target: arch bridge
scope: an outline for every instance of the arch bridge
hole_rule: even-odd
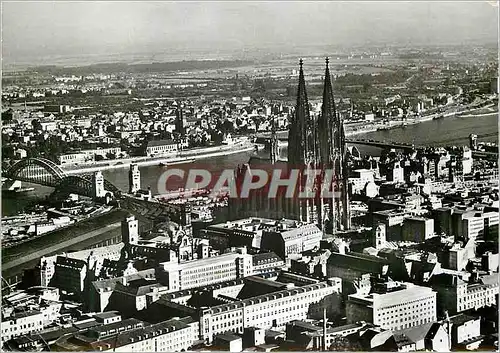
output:
[[[22,182],[27,182],[51,187],[55,187],[55,194],[66,194],[73,193],[86,196],[93,197],[93,174],[69,175],[52,161],[44,158],[26,158],[17,162],[4,172],[2,176],[14,180],[18,180]],[[119,196],[120,192],[118,188],[108,181],[104,179],[104,187],[106,191],[112,193],[116,196]]]

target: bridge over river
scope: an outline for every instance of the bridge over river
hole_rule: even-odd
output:
[[[2,250],[2,278],[10,284],[18,283],[24,270],[31,268],[38,262],[40,257],[60,253],[67,250],[79,250],[99,245],[105,245],[121,241],[120,222],[127,213],[132,213],[140,219],[147,221],[162,221],[171,220],[187,230],[191,230],[191,206],[187,204],[173,204],[136,198],[132,195],[123,192],[110,182],[104,179],[104,188],[117,207],[111,212],[76,223],[70,226],[37,236],[32,237],[25,241],[8,248]],[[3,173],[2,177],[13,180],[53,187],[55,196],[65,196],[71,193],[94,198],[94,187],[93,174],[73,175],[68,175],[57,165],[52,161],[42,158],[25,158],[13,165]]]
[[[347,144],[353,144],[371,146],[386,149],[396,149],[409,151],[420,148],[433,147],[428,145],[386,141],[379,141],[352,137],[345,140]],[[498,152],[493,152],[477,151],[473,151],[473,157],[495,160],[498,160]],[[268,143],[270,138],[270,133],[262,133],[256,135],[256,141],[259,143]],[[459,141],[464,139],[460,137],[461,138],[446,139],[440,141],[440,145],[444,144],[450,146]],[[288,139],[287,134],[280,134],[279,139],[278,137],[280,147],[288,146]],[[494,132],[478,135],[477,136],[478,139],[496,136],[498,132]]]

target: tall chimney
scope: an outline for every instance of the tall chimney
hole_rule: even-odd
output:
[[[449,313],[448,311],[445,311],[446,321],[447,326],[448,340],[448,349],[451,351],[452,340],[451,335],[451,322],[450,318]]]
[[[323,310],[323,345],[322,350],[325,351],[327,350],[326,343],[327,333],[326,335],[327,329],[327,323],[326,306]]]

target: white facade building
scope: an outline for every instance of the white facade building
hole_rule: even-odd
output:
[[[159,156],[173,154],[177,152],[178,150],[178,145],[175,141],[171,140],[160,140],[156,141],[150,141],[147,146],[146,151],[146,156]]]
[[[398,330],[420,325],[431,322],[436,321],[436,293],[430,288],[414,285],[410,283],[401,284],[393,281],[392,285],[397,286],[394,291],[388,291],[384,293],[356,294],[349,295],[346,309],[348,323],[354,323],[360,321],[370,322],[383,328],[389,330]]]
[[[228,253],[213,257],[180,263],[176,260],[162,263],[164,274],[168,282],[169,292],[210,285],[211,284],[223,282],[252,275],[253,273],[253,256],[246,253],[246,248],[239,248],[236,253]]]
[[[360,193],[365,187],[368,183],[373,182],[374,182],[374,175],[375,171],[371,169],[357,169],[353,171],[354,175],[354,177],[350,177],[349,180],[352,186],[352,192],[355,193]]]
[[[244,327],[257,327],[266,329],[277,328],[284,328],[287,323],[293,320],[305,320],[310,312],[310,306],[321,301],[326,297],[334,293],[337,289],[324,282],[319,282],[298,287],[292,286],[288,289],[270,293],[231,303],[212,307],[203,311],[200,320],[200,339],[207,339],[211,341],[214,335],[227,332],[242,333]]]
[[[2,331],[1,339],[3,343],[11,339],[11,338],[23,335],[42,330],[43,328],[43,313],[40,311],[35,310],[24,313],[19,313],[8,318],[3,318],[1,324],[1,333]]]

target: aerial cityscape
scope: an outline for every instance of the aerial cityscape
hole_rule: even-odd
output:
[[[1,243],[2,270],[1,351],[120,351],[124,352],[245,351],[498,351],[499,250],[498,99],[499,91],[498,2],[142,2],[2,2],[2,184]]]

